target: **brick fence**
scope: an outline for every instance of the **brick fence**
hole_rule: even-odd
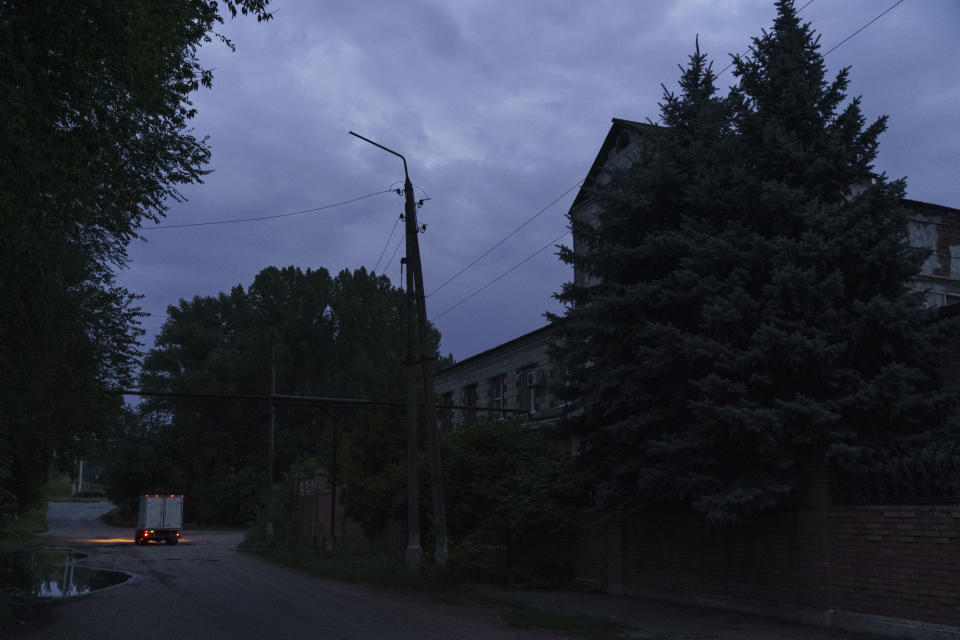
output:
[[[895,506],[848,506],[831,504],[824,473],[822,480],[813,487],[808,503],[797,510],[762,514],[741,527],[710,528],[694,513],[663,513],[625,520],[603,522],[584,516],[562,552],[578,581],[611,592],[712,606],[786,618],[820,625],[908,638],[960,638],[960,505]],[[533,540],[518,545],[511,555],[516,572],[550,563],[541,550],[547,547]]]

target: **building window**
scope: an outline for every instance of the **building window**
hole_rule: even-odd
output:
[[[476,417],[477,399],[477,384],[472,384],[463,387],[461,393],[461,405],[464,407],[462,411],[465,420],[473,419]]]
[[[542,386],[542,382],[539,369],[534,365],[520,370],[518,389],[520,390],[520,404],[521,408],[529,413],[535,413],[537,410],[537,405],[539,390]]]
[[[441,407],[438,411],[438,420],[441,427],[447,427],[451,426],[453,419],[453,409],[451,408],[453,404],[453,392],[447,392],[441,395],[440,405]]]
[[[553,402],[552,406],[555,408],[560,408],[569,404],[570,402],[561,397],[561,393],[565,391],[570,385],[569,370],[560,363],[555,363],[552,373],[551,385],[553,388]]]
[[[488,393],[490,413],[491,417],[501,418],[504,416],[503,411],[505,407],[506,391],[506,374],[497,375],[488,379],[489,386]]]

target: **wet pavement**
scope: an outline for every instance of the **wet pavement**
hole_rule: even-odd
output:
[[[9,588],[40,598],[63,598],[86,594],[123,583],[131,577],[128,573],[85,566],[82,562],[88,555],[77,553],[67,548],[39,547],[41,548],[22,549],[0,554],[0,582]]]
[[[243,532],[185,530],[180,545],[133,545],[134,522],[127,530],[109,527],[97,519],[112,506],[106,503],[50,503],[47,516],[49,534],[35,538],[35,543],[58,548],[68,547],[86,557],[74,559],[74,576],[79,566],[127,573],[133,577],[112,587],[70,597],[36,598],[24,614],[0,630],[0,638],[95,640],[162,640],[194,638],[234,640],[249,638],[338,639],[387,638],[405,640],[453,638],[475,640],[510,638],[517,640],[556,640],[561,634],[511,628],[494,609],[438,603],[423,597],[332,581],[272,563],[237,551]],[[45,574],[62,576],[65,566]]]

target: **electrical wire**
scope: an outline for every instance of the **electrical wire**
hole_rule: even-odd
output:
[[[392,192],[392,189],[386,189],[339,202],[308,209],[287,213],[254,217],[203,222],[166,225],[159,225],[151,227],[143,227],[140,231],[149,231],[157,229],[164,229],[194,227],[238,223],[275,219],[316,212],[341,206],[355,202],[381,194]]]
[[[476,264],[529,224],[538,217],[549,209],[561,199],[584,182],[585,179],[581,179],[520,225],[478,257],[429,293],[428,297],[436,293]]]
[[[483,291],[541,253],[549,247],[554,245],[571,231],[565,230],[564,232],[539,249],[528,256],[489,282],[430,319],[431,323],[435,321]]]
[[[825,57],[833,51],[861,32],[887,13],[903,2],[905,0],[898,0],[894,4],[871,20],[854,32],[825,52],[823,55]]]
[[[402,216],[398,216],[389,235],[384,247],[377,261],[375,266],[372,271],[376,272],[377,269],[386,251],[395,232],[400,220],[404,217]]]
[[[386,264],[383,271],[385,273],[387,272],[392,262],[398,251],[401,244],[403,244],[404,239],[404,235],[401,235],[401,237],[398,241],[391,255],[390,260]]]

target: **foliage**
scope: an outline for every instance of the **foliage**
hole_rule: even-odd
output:
[[[520,629],[529,629],[534,628],[558,631],[567,636],[597,640],[615,640],[619,638],[628,637],[627,633],[631,631],[631,626],[619,620],[576,614],[568,614],[552,611],[547,611],[528,606],[518,605],[511,605],[508,611],[504,612],[504,619],[510,626]]]
[[[566,529],[572,526],[572,515],[564,478],[570,466],[570,457],[553,432],[531,428],[522,422],[479,419],[465,423],[448,433],[441,443],[447,511],[447,529],[453,548],[451,563],[459,552],[460,560],[483,550],[476,548],[476,538],[485,534],[501,534],[511,537],[538,530]],[[368,536],[376,538],[392,523],[406,521],[406,431],[403,417],[382,414],[378,420],[369,421],[351,439],[351,453],[344,499],[347,515],[361,525]],[[418,461],[422,535],[427,549],[432,530],[429,462],[422,450]],[[425,434],[420,433],[417,441],[425,443]]]
[[[46,515],[47,505],[43,502],[22,514],[11,517],[0,517],[0,551],[3,551],[15,543],[26,540],[37,534],[47,531]]]
[[[779,0],[773,29],[754,39],[750,56],[733,58],[738,83],[726,97],[717,97],[713,69],[698,47],[680,77],[680,95],[664,90],[660,124],[635,127],[641,143],[631,168],[594,183],[588,190],[599,210],[595,219],[573,216],[570,221],[582,250],[563,249],[560,257],[588,278],[585,284],[568,283],[557,297],[569,307],[558,323],[565,338],[555,355],[570,367],[572,384],[567,393],[583,409],[574,427],[584,437],[580,464],[596,505],[635,512],[663,502],[693,505],[712,521],[729,522],[796,499],[803,463],[820,458],[832,446],[925,431],[943,424],[949,398],[937,391],[933,369],[937,329],[906,285],[924,257],[908,245],[906,218],[900,207],[905,183],[887,180],[872,167],[885,119],[866,125],[858,98],[845,103],[848,68],[827,83],[816,35],[798,20],[792,1]]]
[[[343,502],[346,516],[359,523],[368,537],[375,538],[383,533],[391,523],[407,521],[407,418],[400,412],[382,412],[366,416],[350,435],[345,466]],[[418,458],[420,474],[420,502],[421,508],[430,503],[428,468],[428,460],[422,455]],[[418,444],[426,444],[426,437],[418,434]]]
[[[291,395],[399,400],[402,392],[400,318],[404,295],[385,278],[361,269],[332,277],[325,269],[267,268],[260,272],[246,291],[240,285],[215,297],[197,297],[168,308],[168,318],[144,362],[141,387],[157,392],[266,395],[270,392],[271,333],[276,341],[277,393]],[[201,401],[164,397],[145,400],[113,441],[107,466],[112,500],[131,500],[140,491],[177,491],[188,495],[191,517],[209,523],[241,525],[259,516],[260,492],[266,486],[269,404],[265,401],[219,400]],[[322,465],[331,464],[333,419],[339,421],[341,466],[352,461],[375,483],[381,461],[394,455],[392,440],[363,440],[371,429],[388,432],[390,424],[373,411],[330,409],[280,404],[277,411],[275,473],[278,478],[296,462],[311,456]],[[353,453],[355,440],[363,445],[360,453]],[[440,336],[433,331],[434,349]],[[405,447],[399,440],[400,457]]]
[[[5,0],[0,3],[0,299],[5,300],[0,311],[0,486],[16,493],[20,510],[30,509],[40,501],[54,448],[63,468],[100,447],[120,408],[120,399],[78,392],[128,382],[138,356],[139,316],[135,295],[116,285],[113,270],[127,264],[126,246],[142,222],[159,220],[169,199],[180,199],[176,186],[201,180],[210,151],[187,127],[194,113],[188,96],[201,85],[210,86],[213,72],[200,67],[196,52],[201,43],[210,40],[223,11],[250,13],[267,20],[266,0],[151,0],[96,2]]]
[[[555,433],[517,421],[480,419],[460,425],[450,433],[443,444],[448,531],[454,543],[461,543],[475,533],[491,528],[501,531],[511,538],[530,532],[565,529],[571,527],[573,514],[566,495],[564,479],[571,465],[569,452],[561,445]]]

